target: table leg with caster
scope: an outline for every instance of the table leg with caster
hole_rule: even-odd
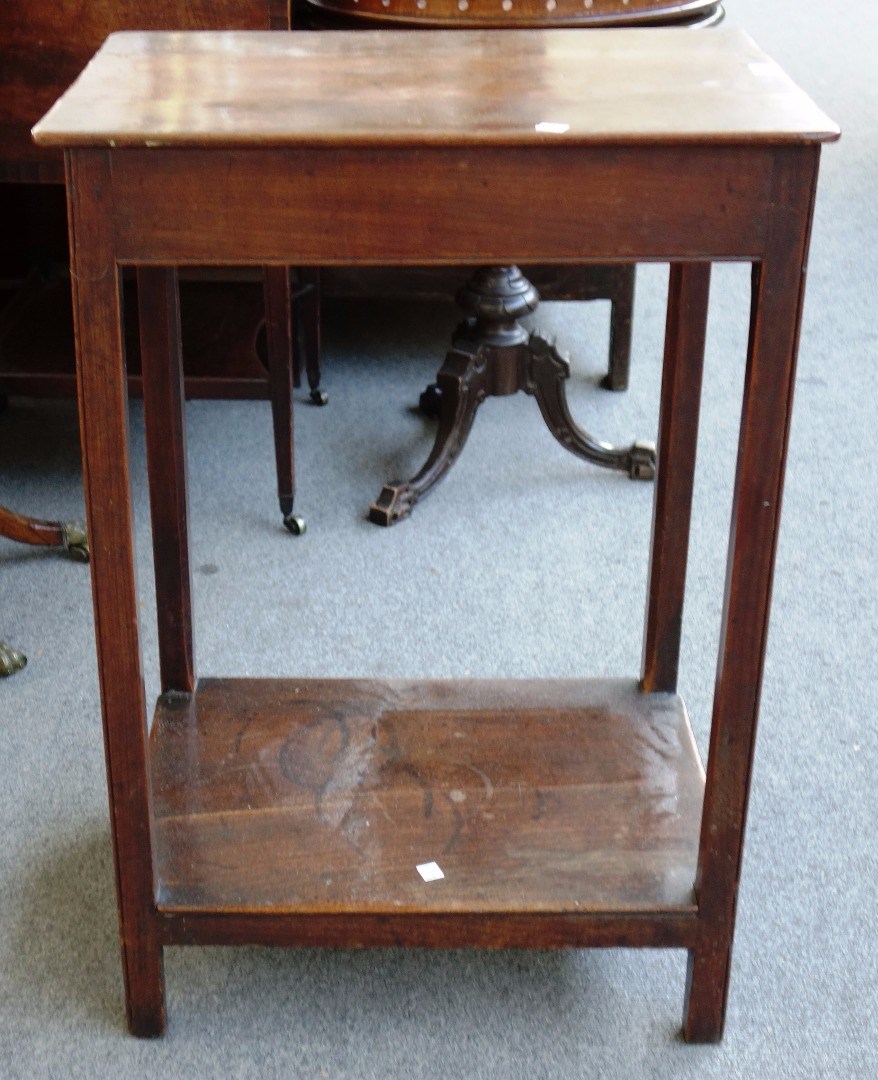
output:
[[[265,325],[278,486],[278,497],[284,525],[292,535],[300,535],[305,532],[305,521],[293,513],[295,488],[293,390],[293,343],[292,298],[289,273],[286,267],[265,266],[264,274]]]
[[[298,271],[298,278],[300,289],[296,322],[301,332],[301,342],[300,351],[304,358],[305,370],[309,388],[309,396],[312,403],[321,407],[328,403],[328,394],[320,388],[321,374],[321,277],[319,268],[303,268]]]

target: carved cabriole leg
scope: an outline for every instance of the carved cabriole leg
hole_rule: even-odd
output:
[[[767,633],[775,553],[777,543],[810,228],[820,148],[806,146],[776,150],[769,242],[754,273],[752,318],[733,505],[731,531],[696,886],[701,942],[690,953],[684,1023],[684,1037],[692,1042],[715,1042],[721,1038],[725,1019],[735,915]]]
[[[142,677],[128,444],[128,404],[121,321],[120,281],[113,243],[112,178],[107,150],[80,150],[66,154],[67,180],[79,412],[83,455],[83,475],[91,549],[93,595],[102,708],[127,1019],[132,1034],[157,1037],[165,1028],[162,952],[156,910],[146,705]]]
[[[26,666],[27,660],[24,654],[8,645],[7,643],[0,641],[0,677],[7,677],[12,675],[24,668]]]
[[[642,666],[642,687],[645,692],[676,692],[694,476],[711,268],[710,262],[671,265],[659,423],[659,445],[654,504],[647,607]]]
[[[293,393],[293,346],[291,290],[289,273],[287,267],[267,266],[263,269],[266,339],[279,501],[284,524],[293,535],[299,535],[305,531],[305,524],[302,519],[293,515],[295,488]]]
[[[552,342],[535,333],[531,336],[528,346],[528,372],[526,390],[535,396],[543,417],[553,436],[567,449],[579,457],[601,466],[627,472],[632,479],[652,479],[655,473],[656,454],[654,444],[646,442],[637,442],[627,447],[617,448],[594,438],[574,421],[567,403],[565,383],[570,373],[569,361],[560,353]]]
[[[465,444],[478,407],[485,398],[486,350],[476,348],[469,352],[462,346],[451,349],[437,377],[437,384],[441,397],[439,409],[439,425],[432,452],[424,466],[411,481],[386,484],[369,512],[369,520],[376,524],[389,526],[408,516],[416,502],[427,494],[446,474]]]
[[[564,382],[569,376],[569,363],[552,344],[538,334],[528,335],[519,318],[535,310],[540,299],[536,290],[516,266],[480,267],[458,294],[458,303],[472,315],[456,331],[453,348],[443,372],[456,388],[456,400],[446,405],[443,375],[421,395],[421,407],[426,413],[440,415],[440,427],[430,461],[412,482],[388,484],[370,510],[370,521],[389,526],[407,516],[417,502],[444,476],[465,443],[478,404],[486,396],[505,396],[523,390],[535,396],[542,414],[553,435],[567,450],[596,464],[628,472],[633,479],[652,479],[655,469],[655,449],[652,443],[637,443],[621,449],[596,440],[576,425],[568,408]],[[477,370],[468,371],[465,395],[460,399],[460,357],[478,358]],[[475,373],[479,375],[477,399],[472,396]],[[446,370],[452,358],[456,358],[453,367]]]
[[[76,521],[63,522],[59,521],[49,521],[23,516],[0,506],[0,536],[22,543],[39,546],[62,547],[76,561],[87,562],[89,557],[87,534],[83,524]]]
[[[192,624],[192,592],[189,550],[187,477],[185,447],[185,409],[178,281],[175,268],[149,266],[137,270],[140,335],[146,439],[156,590],[160,666],[162,691],[192,692],[195,687],[195,666]]]

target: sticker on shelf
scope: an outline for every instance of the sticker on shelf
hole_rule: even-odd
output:
[[[416,866],[417,871],[425,882],[430,882],[443,879],[445,875],[436,862],[431,862],[422,864]]]
[[[534,125],[535,131],[540,133],[563,134],[570,130],[570,125],[567,123],[548,121],[540,121]]]

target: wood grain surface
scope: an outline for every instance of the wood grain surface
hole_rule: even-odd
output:
[[[164,911],[293,913],[594,912],[694,911],[693,886],[704,778],[682,703],[675,695],[643,695],[632,681],[391,682],[315,680],[201,680],[195,694],[161,697],[151,737],[160,909]],[[441,882],[424,883],[415,866],[436,860],[446,876]]]
[[[85,146],[204,145],[447,145],[615,143],[805,141],[836,138],[839,129],[742,31],[720,29],[706,36],[677,28],[607,30],[593,36],[573,30],[395,31],[259,33],[121,34],[112,35],[81,77],[33,130],[41,145]]]
[[[83,480],[90,544],[93,600],[122,962],[129,1030],[138,1035],[155,1036],[164,1030],[165,1020],[162,948],[155,921],[152,804],[146,705],[142,671],[131,479],[128,449],[128,407],[121,320],[120,276],[114,261],[112,242],[112,184],[105,155],[87,152],[66,159],[81,444],[83,455]]]
[[[704,804],[698,872],[699,913],[704,925],[703,943],[690,954],[684,1034],[693,1041],[716,1041],[722,1036],[731,964],[731,952],[756,737],[795,378],[819,160],[819,147],[802,153],[779,151],[772,201],[775,211],[768,250],[753,272],[751,319],[735,487],[708,762],[708,788]]]
[[[203,265],[377,265],[550,262],[555,264],[704,258],[756,258],[764,250],[775,152],[765,146],[633,146],[622,150],[600,147],[548,145],[507,147],[338,148],[202,150],[198,156],[190,149],[89,150],[113,156],[113,183],[116,202],[116,251],[119,262]]]
[[[174,268],[141,267],[138,272],[139,323],[143,372],[144,412],[156,589],[161,685],[163,690],[191,691],[195,684],[195,662],[192,626],[192,585],[189,552],[189,521],[181,331],[178,279]]]
[[[670,269],[660,414],[657,470],[655,486],[648,593],[642,664],[642,689],[647,692],[676,692],[677,684],[696,455],[711,270],[711,263],[673,264]]]

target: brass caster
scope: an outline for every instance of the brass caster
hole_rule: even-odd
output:
[[[629,478],[640,480],[653,480],[656,474],[657,454],[655,444],[651,442],[635,442],[631,448],[629,460]]]
[[[89,548],[86,530],[84,525],[76,521],[61,523],[64,548],[73,560],[85,563],[89,562]]]
[[[4,642],[0,642],[0,677],[8,677],[23,669],[27,665],[27,660],[25,655],[19,651],[12,648]]]
[[[436,383],[429,385],[421,394],[419,400],[419,410],[426,416],[434,418],[438,416],[441,403],[441,391]]]
[[[297,536],[303,535],[306,531],[306,524],[303,518],[291,514],[284,517],[283,524],[292,535]]]
[[[328,402],[328,395],[325,391],[318,389],[312,389],[310,392],[310,399],[312,403],[318,406],[325,406]]]

